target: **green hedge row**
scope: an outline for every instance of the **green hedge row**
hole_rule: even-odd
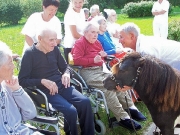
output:
[[[126,14],[130,17],[134,18],[139,17],[145,17],[152,16],[151,9],[152,11],[152,7],[154,2],[152,1],[142,1],[140,2],[135,3],[133,2],[127,3],[121,11],[122,13]]]
[[[168,28],[168,39],[175,40],[180,42],[180,20],[174,20],[170,22]]]

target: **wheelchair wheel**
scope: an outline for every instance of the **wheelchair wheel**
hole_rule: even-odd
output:
[[[101,120],[95,120],[95,134],[98,135],[105,135],[106,131],[106,128],[104,124]]]

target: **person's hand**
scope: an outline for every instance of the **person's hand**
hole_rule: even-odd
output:
[[[123,50],[121,48],[117,48],[116,51],[116,53],[122,53]]]
[[[128,86],[123,86],[123,87],[122,89],[119,85],[115,87],[117,88],[116,89],[120,92],[124,92],[133,88],[130,87]]]
[[[100,51],[99,54],[101,57],[106,57],[107,55],[108,54],[104,51]]]
[[[8,87],[13,91],[15,91],[19,89],[20,87],[17,76],[12,76],[12,79],[8,80],[5,81],[7,87]]]
[[[17,54],[12,54],[12,58],[15,59],[20,56]]]
[[[102,61],[103,61],[100,55],[96,55],[94,58],[94,63],[98,63]]]
[[[70,74],[65,72],[62,76],[62,84],[66,87],[64,88],[70,87]]]
[[[129,48],[123,48],[123,51],[126,52],[130,53],[133,52],[133,49]]]
[[[50,95],[56,95],[54,94],[58,93],[58,88],[55,82],[51,81],[52,80],[42,79],[41,82],[46,88],[50,90]]]

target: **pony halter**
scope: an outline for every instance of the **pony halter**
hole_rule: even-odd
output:
[[[137,75],[136,75],[135,79],[132,79],[133,84],[132,87],[133,89],[136,84],[138,79],[138,77],[140,73],[141,67],[138,67],[137,71]]]
[[[137,75],[136,75],[135,79],[132,79],[133,85],[132,83],[132,87],[133,89],[136,84],[138,79],[138,77],[139,76],[141,69],[141,67],[138,67],[137,71]],[[116,86],[120,85],[119,84],[118,80],[116,79],[114,75],[113,75],[109,78],[112,80],[116,83]]]

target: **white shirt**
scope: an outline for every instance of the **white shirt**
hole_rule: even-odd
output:
[[[154,56],[159,59],[170,65],[175,68],[179,70],[180,70],[180,42],[175,41],[171,40],[168,40],[160,37],[148,36],[140,35],[137,40],[136,47],[136,51],[143,54],[146,54]]]
[[[162,24],[164,23],[168,23],[168,16],[169,6],[169,2],[167,0],[163,0],[162,3],[160,3],[157,1],[153,4],[152,11],[152,12],[161,11],[162,10],[167,11],[163,14],[159,15],[155,15],[154,18],[154,22]]]
[[[37,13],[33,13],[28,19],[21,32],[22,34],[27,35],[33,39],[34,43],[38,42],[37,35],[36,35],[39,31],[41,28],[45,27],[53,29],[57,34],[57,39],[61,39],[62,38],[61,29],[61,23],[59,19],[55,16],[49,21],[47,22],[43,20],[42,16],[42,12],[35,12]]]
[[[71,25],[75,25],[78,33],[82,35],[83,35],[83,33],[85,26],[85,17],[83,9],[81,9],[80,13],[75,12],[72,8],[69,8],[65,14],[64,18],[65,30],[64,45],[65,48],[72,48],[72,47],[77,39],[74,38],[72,34],[69,26]]]

